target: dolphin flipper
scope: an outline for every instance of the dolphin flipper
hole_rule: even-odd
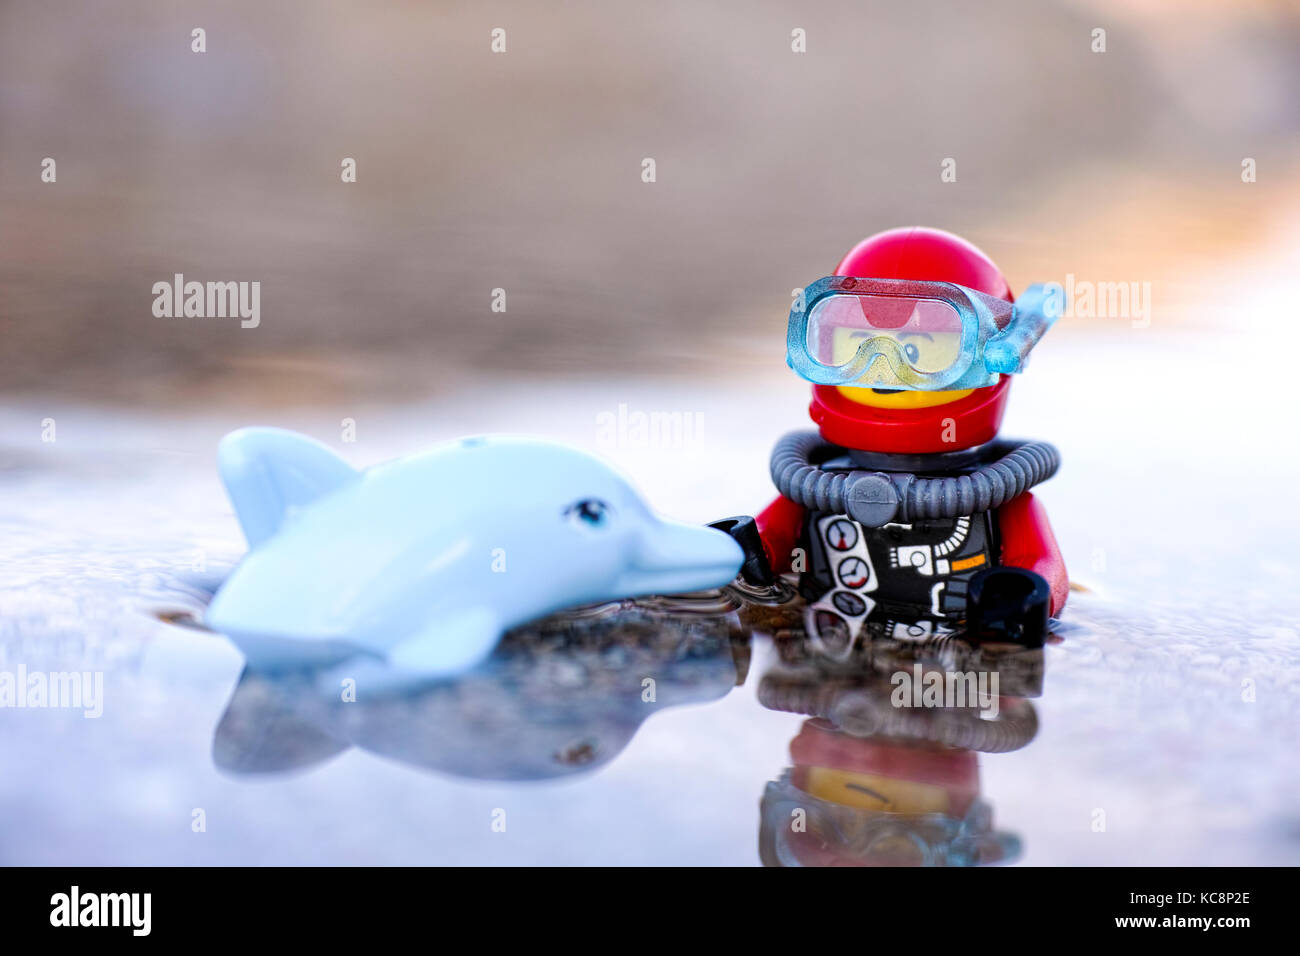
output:
[[[433,620],[413,635],[394,646],[388,653],[389,663],[396,669],[425,677],[456,676],[474,668],[489,656],[501,637],[502,629],[498,616],[486,608],[465,608],[446,618]]]
[[[452,680],[472,670],[488,658],[501,638],[502,631],[498,616],[484,608],[468,608],[449,616],[433,621],[389,650],[386,660],[369,654],[360,654],[321,673],[317,681],[318,688],[328,697],[334,698],[346,681],[359,696],[402,694],[441,680]]]
[[[218,465],[220,474],[250,547],[255,547],[276,532],[287,515],[297,508],[356,479],[359,474],[326,446],[298,433],[276,428],[255,427],[237,430],[224,437],[218,446]]]

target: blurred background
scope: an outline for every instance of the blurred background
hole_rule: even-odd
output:
[[[791,289],[826,274],[858,238],[895,224],[930,224],[962,233],[993,255],[1017,289],[1045,279],[1152,282],[1155,326],[1224,321],[1245,274],[1294,251],[1300,136],[1300,6],[1280,0],[1116,0],[864,2],[393,2],[49,3],[8,0],[0,5],[0,316],[4,390],[116,403],[293,402],[421,397],[505,375],[785,375],[781,344]],[[155,318],[151,285],[180,272],[195,280],[260,280],[263,321],[254,331],[230,321]],[[207,53],[191,53],[192,28],[206,29]],[[57,183],[41,182],[43,158],[57,160]],[[357,182],[340,181],[343,158],[357,160]],[[1241,182],[1245,157],[1257,161],[1257,182]],[[941,161],[956,160],[956,182],[941,182]],[[793,29],[805,30],[807,53],[791,52]],[[505,28],[506,53],[490,51],[495,27]],[[506,290],[507,311],[492,312],[492,289]],[[643,158],[656,160],[656,182],[641,181]]]

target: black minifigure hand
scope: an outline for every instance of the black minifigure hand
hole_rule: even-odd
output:
[[[1046,581],[1035,572],[1013,567],[994,567],[978,572],[969,580],[967,590],[967,638],[975,643],[992,642],[1007,642],[1030,648],[1042,648],[1047,633],[1050,601],[1050,592]]]
[[[752,586],[770,588],[776,584],[777,578],[772,569],[754,519],[750,516],[738,516],[711,522],[709,526],[727,533],[740,544],[744,552],[745,558],[740,570],[740,574],[744,581]]]

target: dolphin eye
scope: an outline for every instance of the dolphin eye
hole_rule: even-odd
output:
[[[604,502],[597,499],[584,499],[571,505],[565,510],[564,514],[571,522],[592,528],[603,527],[609,522],[610,510]]]

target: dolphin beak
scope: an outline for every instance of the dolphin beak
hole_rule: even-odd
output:
[[[639,542],[628,575],[628,595],[681,593],[719,587],[732,583],[744,560],[743,548],[726,533],[713,528],[660,520],[643,534]]]

